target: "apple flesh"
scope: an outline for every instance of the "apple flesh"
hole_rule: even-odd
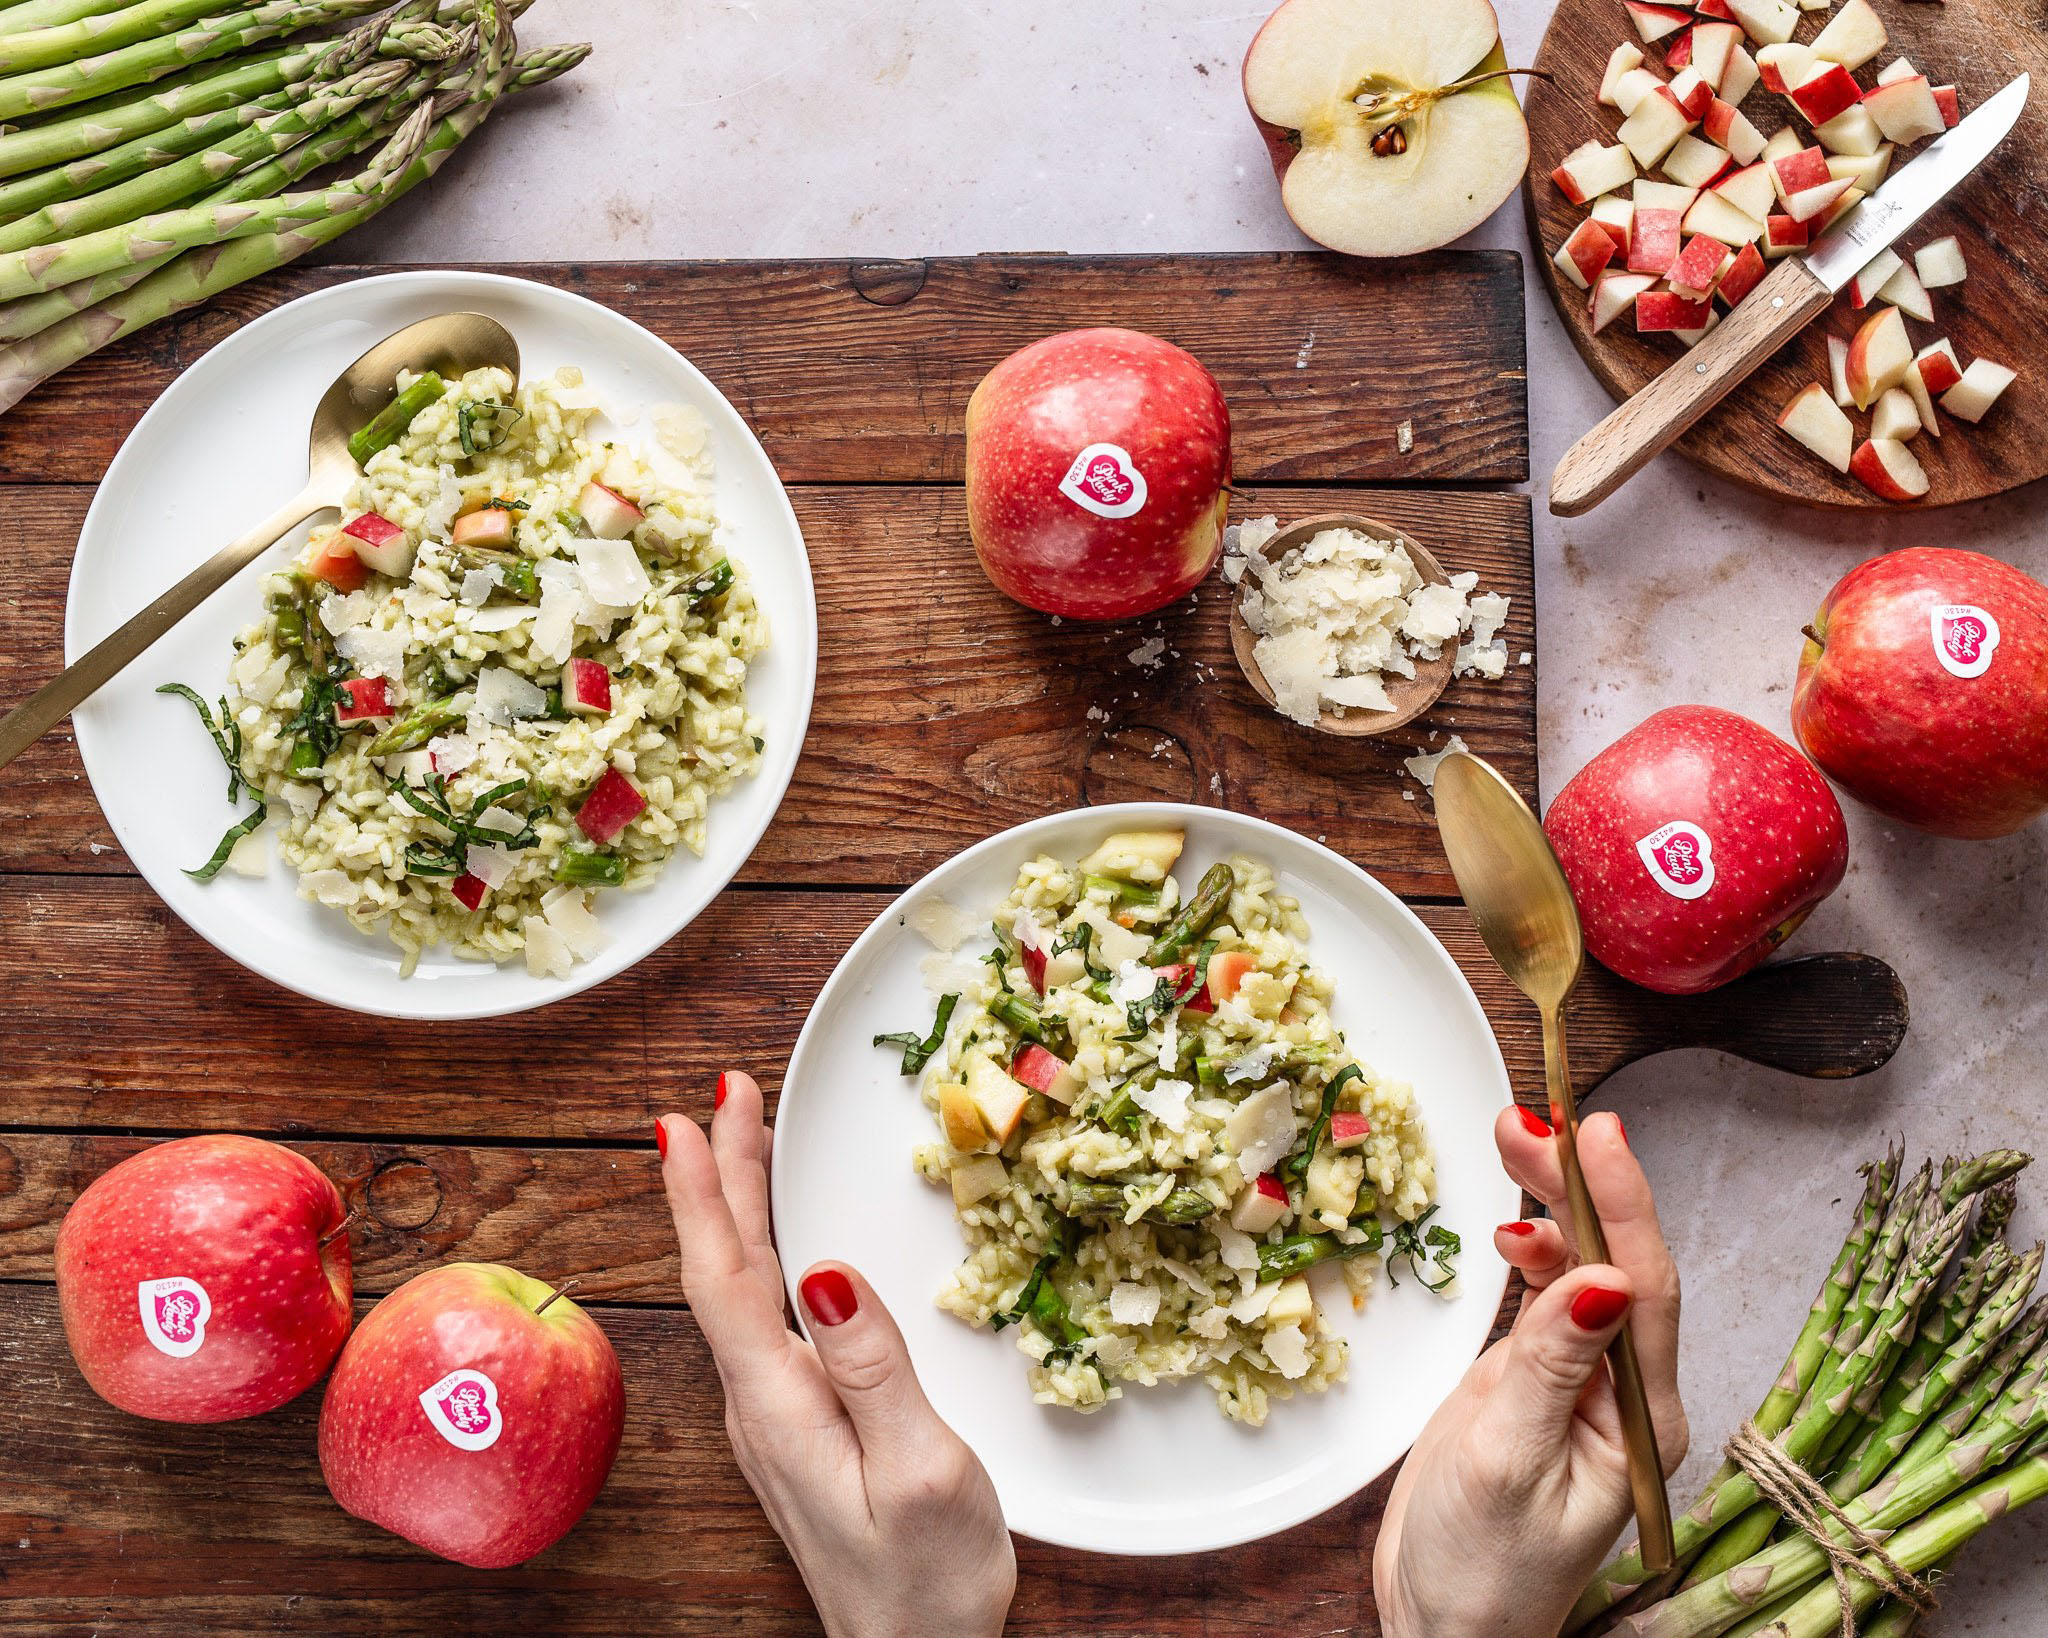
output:
[[[351,1321],[352,1279],[345,1206],[335,1185],[306,1158],[279,1145],[224,1133],[159,1143],[117,1164],[90,1184],[66,1212],[55,1247],[55,1283],[66,1340],[88,1383],[106,1401],[137,1416],[172,1422],[217,1422],[262,1414],[296,1397],[323,1375],[346,1339]]]
[[[1405,0],[1287,0],[1266,20],[1248,51],[1241,76],[1247,104],[1269,147],[1288,215],[1308,237],[1341,253],[1379,257],[1409,255],[1440,247],[1478,226],[1513,193],[1529,163],[1528,131],[1499,50],[1499,22],[1488,0],[1434,0],[1422,7]],[[1448,90],[1487,73],[1499,75],[1461,90]]]
[[[1717,709],[1684,705],[1655,714],[1601,753],[1557,795],[1544,824],[1577,901],[1590,954],[1625,979],[1663,993],[1692,994],[1718,987],[1758,965],[1841,883],[1847,864],[1847,832],[1837,800],[1815,768],[1786,743],[1745,718]]]
[[[1867,320],[1851,339],[1845,365],[1846,383],[1858,409],[1867,409],[1889,388],[1900,383],[1915,357],[1909,333],[1897,308],[1887,306]]]
[[[1028,607],[1063,617],[1113,621],[1151,612],[1186,595],[1211,571],[1221,554],[1230,464],[1230,417],[1219,386],[1195,358],[1166,341],[1126,329],[1097,329],[1064,333],[1035,342],[996,366],[974,391],[966,413],[966,494],[970,529],[982,567],[999,590]]]
[[[1843,474],[1849,473],[1854,443],[1854,425],[1819,383],[1806,387],[1785,406],[1778,419],[1778,424],[1783,431]]]
[[[338,1360],[322,1404],[318,1442],[322,1470],[332,1495],[345,1510],[446,1559],[478,1568],[501,1569],[530,1559],[568,1532],[594,1501],[611,1471],[623,1428],[624,1392],[618,1361],[605,1334],[588,1314],[541,1282],[502,1266],[458,1263],[431,1270],[408,1281],[371,1310]]]
[[[2048,812],[2048,588],[2016,568],[1983,554],[1943,548],[1909,548],[1870,560],[1850,572],[1823,601],[1800,661],[1793,705],[1793,725],[1802,744],[1835,783],[1877,812],[1909,826],[1950,838],[1983,839],[2011,834]]]
[[[1974,424],[1981,421],[2017,378],[2016,371],[1979,357],[1963,373],[1960,380],[1943,394],[1940,405],[1958,418]]]
[[[1947,236],[1931,243],[1914,253],[1914,264],[1921,283],[1925,289],[1944,288],[1963,283],[1969,274],[1960,242],[1953,236]]]
[[[1905,502],[1922,498],[1929,492],[1930,482],[1924,470],[1904,443],[1875,436],[1856,448],[1851,460],[1850,473],[1883,500]]]

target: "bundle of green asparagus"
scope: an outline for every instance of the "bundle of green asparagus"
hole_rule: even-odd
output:
[[[1897,1152],[1864,1168],[1866,1186],[1847,1239],[1821,1288],[1782,1372],[1739,1441],[1750,1460],[1726,1463],[1675,1522],[1679,1567],[1653,1579],[1633,1549],[1606,1565],[1581,1598],[1566,1631],[1587,1634],[1617,1630],[1659,1638],[1760,1634],[1767,1638],[1829,1638],[1844,1631],[1844,1587],[1864,1638],[1907,1638],[1919,1625],[1930,1587],[1965,1543],[2009,1510],[2048,1494],[2048,1298],[2032,1301],[2044,1251],[2015,1251],[2004,1241],[2026,1155],[1998,1150],[1966,1162],[1926,1165],[1902,1182]],[[1792,1472],[1807,1525],[1789,1523],[1759,1487],[1757,1456]]]
[[[532,0],[181,0],[0,0],[0,197],[0,412],[44,380],[109,342],[292,260],[344,233],[431,176],[506,93],[547,83],[584,60],[586,44],[519,52],[512,23]],[[358,172],[316,187],[308,180],[367,154]]]

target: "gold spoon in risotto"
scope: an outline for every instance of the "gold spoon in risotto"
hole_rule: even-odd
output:
[[[413,414],[438,395],[438,385],[397,392],[400,371],[453,379],[481,367],[499,367],[518,377],[521,356],[514,336],[499,322],[477,313],[448,313],[407,326],[367,351],[337,378],[320,399],[311,427],[308,480],[299,494],[181,580],[0,721],[0,768],[5,766],[91,696],[205,600],[297,526],[321,511],[339,509],[363,463],[397,437]]]

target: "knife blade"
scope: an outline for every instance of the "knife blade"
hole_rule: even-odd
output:
[[[1839,292],[1865,267],[1912,228],[1999,147],[2018,123],[2030,95],[2030,75],[2022,74],[1904,165],[1874,194],[1845,214],[1806,255],[1807,267],[1832,291]]]
[[[1553,515],[1575,518],[1596,506],[1678,438],[1802,329],[1832,305],[1836,293],[1943,200],[2002,144],[2016,126],[2031,93],[2030,75],[2022,74],[1913,159],[1872,196],[1844,215],[1805,256],[1788,256],[1683,359],[1673,364],[1576,443],[1564,456],[1553,475],[1549,505]]]

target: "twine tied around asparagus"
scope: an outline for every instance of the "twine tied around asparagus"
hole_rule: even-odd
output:
[[[1841,1604],[1841,1638],[1856,1638],[1856,1612],[1849,1577],[1855,1575],[1925,1615],[1933,1613],[1938,1602],[1930,1586],[1891,1558],[1878,1538],[1849,1518],[1825,1487],[1750,1422],[1745,1422],[1725,1447],[1725,1455],[1753,1480],[1762,1496],[1802,1530],[1826,1556]],[[1838,1538],[1830,1523],[1848,1537],[1846,1543]]]

